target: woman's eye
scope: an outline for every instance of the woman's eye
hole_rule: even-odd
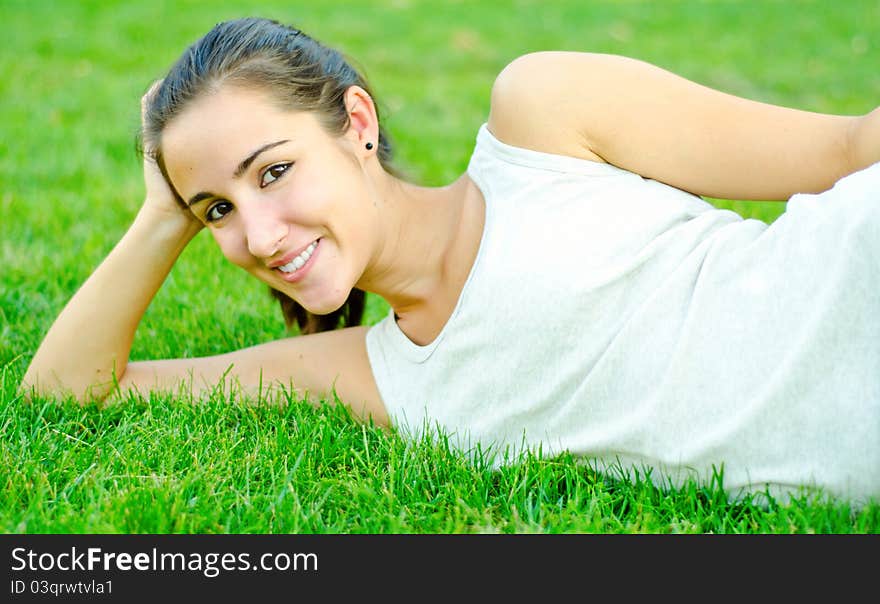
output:
[[[278,164],[270,167],[263,173],[260,184],[261,188],[270,184],[282,176],[290,167],[292,163],[286,163],[282,164]]]
[[[210,207],[206,213],[206,222],[212,222],[218,220],[230,212],[232,208],[232,204],[226,201],[222,201]]]

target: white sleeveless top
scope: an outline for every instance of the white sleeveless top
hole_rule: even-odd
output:
[[[860,501],[880,497],[880,163],[846,178],[822,195],[796,195],[788,201],[786,212],[771,224],[714,207],[701,198],[613,166],[510,146],[497,140],[483,124],[467,172],[486,198],[485,226],[478,253],[454,311],[436,339],[426,346],[415,345],[397,326],[392,312],[367,332],[367,350],[375,380],[392,422],[407,437],[444,432],[454,445],[470,452],[477,444],[496,453],[495,466],[515,460],[524,447],[551,456],[567,450],[609,470],[633,472],[660,485],[679,485],[691,477],[705,484],[723,475],[723,485],[734,497],[764,491],[783,498],[802,487],[820,487],[830,494]]]

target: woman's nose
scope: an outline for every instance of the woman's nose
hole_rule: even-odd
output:
[[[270,258],[280,250],[288,231],[288,225],[265,208],[252,210],[244,217],[245,227],[245,234],[249,251],[254,256],[260,258]]]

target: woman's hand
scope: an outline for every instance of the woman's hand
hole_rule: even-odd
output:
[[[163,219],[180,222],[186,225],[188,230],[199,230],[203,225],[183,204],[161,171],[153,154],[153,149],[147,147],[148,142],[144,139],[143,168],[146,193],[143,208],[147,212],[154,213]],[[141,124],[142,132],[144,131],[146,110],[153,97],[157,92],[163,80],[156,80],[141,99]]]

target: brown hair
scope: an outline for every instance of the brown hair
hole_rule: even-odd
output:
[[[357,85],[372,93],[365,79],[339,51],[325,46],[299,30],[268,19],[244,18],[218,24],[185,51],[149,98],[144,110],[143,144],[168,179],[161,152],[161,134],[169,123],[192,101],[226,83],[261,89],[285,109],[314,112],[324,129],[331,135],[342,135],[349,126],[349,117],[344,102],[344,93],[351,85]],[[301,333],[313,333],[361,323],[365,302],[365,292],[354,288],[342,307],[326,315],[314,315],[285,294],[270,288],[271,294],[279,301],[288,329],[296,323]],[[377,156],[384,169],[393,174],[399,174],[391,164],[392,149],[387,135],[380,124],[377,148]]]

